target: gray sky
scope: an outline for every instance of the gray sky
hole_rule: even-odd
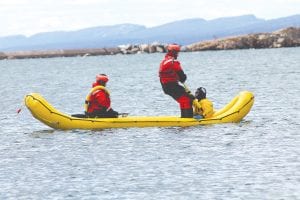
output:
[[[60,30],[76,30],[89,27],[127,23],[139,24],[151,27],[178,20],[192,18],[202,18],[207,20],[229,16],[236,16],[248,14],[254,14],[257,18],[271,19],[288,16],[296,14],[300,14],[300,0],[0,0],[0,36],[20,34],[29,36],[36,33]]]

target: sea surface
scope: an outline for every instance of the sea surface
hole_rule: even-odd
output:
[[[201,199],[300,199],[300,48],[283,48],[277,49],[216,51],[181,53],[178,58],[188,77],[186,83],[192,91],[201,86],[207,88],[208,98],[212,100],[216,109],[221,108],[242,90],[254,92],[255,102],[252,109],[242,122],[238,123],[191,127],[106,129],[97,131],[81,130],[62,131],[52,129],[37,121],[22,104],[25,95],[32,92],[39,92],[57,109],[69,114],[82,113],[84,100],[97,73],[106,73],[111,77],[107,87],[111,91],[112,106],[115,110],[141,116],[180,115],[178,104],[172,98],[163,94],[158,78],[158,66],[164,54],[146,54],[40,59],[8,60],[0,60],[0,191],[0,199],[153,199],[178,199],[182,200]],[[20,114],[15,113],[19,108],[23,108]]]

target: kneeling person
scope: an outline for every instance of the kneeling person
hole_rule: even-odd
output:
[[[107,75],[104,74],[100,74],[96,76],[96,82],[93,83],[93,87],[90,92],[87,96],[85,104],[85,113],[87,117],[111,118],[117,118],[119,114],[118,112],[114,111],[111,107],[111,103],[109,91],[105,88],[106,84],[107,83],[109,79]]]
[[[199,118],[197,119],[204,118],[208,118],[212,117],[214,113],[213,104],[211,101],[206,98],[206,89],[202,87],[201,87],[197,89],[195,93],[195,98],[197,98],[193,101],[194,113],[195,118]]]

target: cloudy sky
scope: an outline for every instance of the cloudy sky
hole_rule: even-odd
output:
[[[29,36],[41,32],[60,30],[77,30],[82,28],[106,25],[111,25],[125,23],[130,23],[143,25],[150,27],[178,20],[192,18],[202,18],[208,20],[228,16],[235,16],[249,14],[254,14],[257,18],[271,19],[288,16],[296,14],[300,14],[300,0],[0,0],[0,36],[20,34]]]

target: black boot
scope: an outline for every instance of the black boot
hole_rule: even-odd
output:
[[[181,109],[181,118],[193,118],[193,109],[192,108],[190,109]]]

